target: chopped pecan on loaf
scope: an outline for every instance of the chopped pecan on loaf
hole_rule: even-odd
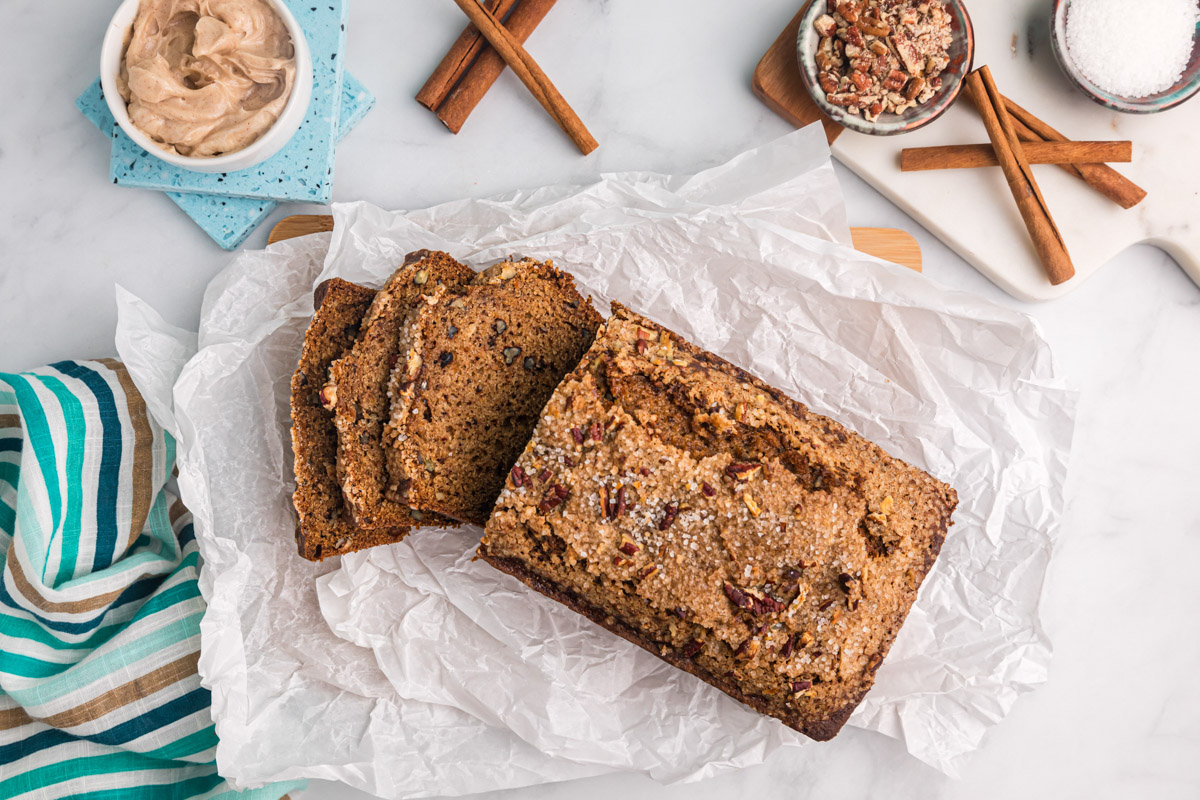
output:
[[[577,368],[559,386],[542,413],[532,440],[508,475],[478,551],[486,561],[759,710],[818,740],[834,736],[866,693],[943,542],[957,500],[953,489],[731,365],[614,303],[613,315]]]

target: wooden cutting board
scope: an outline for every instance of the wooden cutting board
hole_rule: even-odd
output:
[[[765,53],[753,74],[752,90],[767,105],[796,127],[819,121],[824,124],[833,155],[915,219],[1006,292],[1021,300],[1048,300],[1074,290],[1122,250],[1141,241],[1157,245],[1173,256],[1192,279],[1200,285],[1200,204],[1194,178],[1200,174],[1200,149],[1192,144],[1193,132],[1200,127],[1200,98],[1167,112],[1149,115],[1124,115],[1097,106],[1072,87],[1056,65],[1049,45],[1049,3],[1044,0],[1012,0],[1008,2],[972,2],[969,7],[976,35],[976,65],[989,64],[1001,91],[1069,137],[1079,140],[1130,139],[1134,145],[1134,162],[1115,167],[1149,193],[1148,197],[1134,209],[1124,210],[1055,166],[1035,166],[1036,177],[1075,264],[1076,277],[1056,287],[1047,280],[999,169],[983,169],[901,173],[898,164],[900,148],[987,142],[986,130],[964,98],[928,127],[901,136],[876,137],[845,130],[825,117],[805,90],[795,58],[800,12]]]
[[[854,247],[861,252],[904,266],[919,272],[922,268],[922,256],[918,242],[909,234],[901,230],[882,228],[852,228],[851,233]],[[271,230],[268,240],[269,244],[314,233],[333,231],[333,217],[328,215],[293,215],[280,220]]]

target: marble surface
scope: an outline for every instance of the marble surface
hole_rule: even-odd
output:
[[[505,798],[836,798],[1154,797],[1158,799],[1200,797],[1200,641],[1190,633],[1200,609],[1200,503],[1196,499],[1200,429],[1193,412],[1199,391],[1200,291],[1163,252],[1145,245],[1127,249],[1068,297],[1032,306],[1011,299],[849,171],[840,168],[853,224],[904,227],[920,239],[929,278],[1021,309],[1039,319],[1066,373],[1083,392],[1061,549],[1051,570],[1044,615],[1057,649],[1048,685],[1020,700],[1013,714],[991,732],[959,781],[946,779],[908,756],[895,741],[853,731],[821,747],[822,759],[782,752],[762,766],[694,785],[662,787],[637,776],[620,775],[492,795]],[[795,11],[787,0],[743,0],[735,11],[723,0],[562,0],[528,43],[532,51],[602,144],[596,154],[583,159],[510,74],[502,79],[456,138],[410,98],[462,24],[450,0],[352,3],[347,64],[379,97],[379,105],[340,148],[334,197],[403,208],[553,182],[578,181],[616,169],[695,170],[786,132],[787,127],[749,93],[749,76],[761,53]],[[72,100],[94,76],[102,31],[116,0],[5,0],[0,72],[9,77],[0,92],[0,370],[22,369],[59,359],[111,355],[115,316],[112,285],[118,282],[152,303],[174,323],[195,328],[204,287],[229,259],[165,198],[107,182],[108,145],[75,110]],[[338,785],[314,782],[307,796],[324,800],[365,797]],[[1193,174],[1181,197],[1193,217],[1200,207]],[[246,246],[264,245],[267,225]],[[274,218],[311,207],[283,206]]]

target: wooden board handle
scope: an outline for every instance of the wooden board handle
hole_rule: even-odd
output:
[[[853,246],[861,252],[907,267],[919,273],[922,269],[922,256],[919,244],[914,237],[902,230],[885,228],[851,228]],[[269,233],[268,244],[315,233],[333,231],[333,217],[328,215],[293,215],[280,220]]]

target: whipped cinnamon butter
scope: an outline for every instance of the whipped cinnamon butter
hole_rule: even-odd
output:
[[[117,82],[132,123],[167,150],[189,157],[210,157],[241,150],[260,138],[278,119],[291,93],[296,75],[295,47],[285,24],[268,0],[142,0],[126,45]]]

